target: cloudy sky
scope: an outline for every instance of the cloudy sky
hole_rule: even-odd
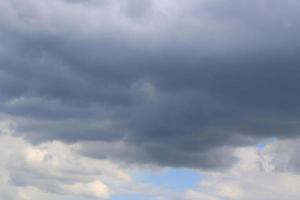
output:
[[[300,2],[296,0],[85,0],[0,0],[0,199],[9,200],[175,200],[300,200],[300,27]]]

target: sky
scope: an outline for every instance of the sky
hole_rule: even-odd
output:
[[[0,199],[11,200],[129,200],[283,200],[298,200],[300,183],[300,87],[300,40],[300,2],[295,0],[88,0],[1,0],[0,5]]]

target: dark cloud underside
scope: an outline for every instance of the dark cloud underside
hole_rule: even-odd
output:
[[[137,162],[156,163],[161,165],[211,168],[227,166],[234,160],[230,155],[230,147],[250,144],[260,138],[271,137],[280,137],[284,138],[299,136],[299,87],[300,83],[299,34],[300,5],[298,1],[264,1],[226,0],[174,2],[140,1],[55,1],[43,4],[32,0],[29,5],[19,2],[18,6],[6,0],[0,18],[1,25],[0,38],[0,111],[14,119],[16,132],[34,142],[40,142],[50,140],[60,140],[70,142],[92,141],[116,143],[124,142],[127,156],[109,149],[104,152],[97,153],[103,147],[88,147],[82,152],[91,156],[105,156]],[[215,158],[224,157],[223,161]]]

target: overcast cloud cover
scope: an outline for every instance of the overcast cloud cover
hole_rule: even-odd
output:
[[[111,0],[0,0],[0,89],[1,147],[4,151],[0,157],[1,163],[0,191],[6,200],[40,199],[40,195],[50,199],[112,198],[115,194],[142,195],[142,191],[149,191],[145,196],[151,199],[198,199],[202,200],[235,199],[241,200],[256,199],[300,199],[300,193],[286,185],[299,185],[300,153],[299,145],[300,111],[299,103],[300,67],[300,28],[300,2],[295,0]],[[182,193],[135,180],[131,171],[152,168],[159,170],[165,167],[188,168],[207,174],[198,187]],[[259,149],[254,145],[268,141],[270,137],[276,140],[263,149]],[[262,191],[259,185],[275,184]],[[249,182],[243,182],[244,173],[249,177]],[[253,167],[246,170],[240,166],[245,164]],[[222,183],[230,188],[224,189]]]

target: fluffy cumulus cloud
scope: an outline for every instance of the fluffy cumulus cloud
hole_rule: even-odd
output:
[[[1,181],[5,187],[0,186],[5,192],[1,194],[1,198],[11,200],[39,198],[48,199],[61,199],[60,196],[78,196],[102,199],[107,199],[111,194],[111,189],[102,181],[109,177],[117,182],[129,182],[131,177],[108,161],[99,161],[95,162],[83,159],[76,155],[72,155],[69,148],[65,145],[55,143],[51,143],[38,147],[32,146],[19,138],[14,138],[10,136],[1,136],[1,152],[6,152],[7,157],[1,153],[1,173],[6,176],[1,177]]]
[[[1,155],[0,169],[1,173],[0,180],[0,198],[10,200],[54,199],[63,200],[85,200],[112,199],[116,196],[124,195],[131,196],[149,197],[153,199],[168,198],[176,199],[177,192],[173,191],[166,187],[161,188],[154,185],[143,181],[134,180],[134,172],[138,169],[133,169],[126,167],[105,159],[93,159],[81,156],[74,151],[74,146],[65,144],[58,142],[48,142],[41,145],[33,145],[20,138],[13,137],[9,135],[4,135],[0,137],[1,141]]]
[[[186,192],[185,198],[189,200],[190,199],[220,200],[224,199],[243,200],[258,199],[256,200],[271,199],[278,200],[282,199],[295,200],[300,198],[300,194],[298,189],[300,185],[300,175],[298,171],[292,170],[299,167],[299,164],[295,164],[300,158],[295,154],[299,154],[299,139],[295,141],[282,141],[267,145],[264,150],[259,150],[256,148],[245,148],[239,149],[235,152],[239,158],[237,164],[230,169],[223,172],[206,173],[206,179],[200,183],[198,189],[191,189]]]
[[[0,125],[5,124],[4,135],[12,140],[19,141],[22,148],[7,162],[9,175],[3,175],[2,180],[11,179],[12,183],[37,195],[44,191],[58,195],[77,195],[87,197],[110,198],[111,194],[117,193],[110,184],[118,185],[119,175],[115,173],[120,166],[144,166],[193,168],[208,171],[233,169],[241,160],[235,149],[254,145],[268,138],[276,138],[281,142],[276,147],[276,173],[287,171],[298,174],[297,144],[284,143],[299,136],[299,91],[300,78],[299,41],[300,3],[296,0],[185,0],[27,0],[0,0]],[[239,195],[244,194],[245,188],[233,187],[223,189]],[[207,193],[201,193],[203,199],[218,198]],[[115,177],[116,182],[106,181],[107,176]],[[190,191],[190,195],[199,195],[198,191]],[[13,192],[7,195],[17,195]]]

